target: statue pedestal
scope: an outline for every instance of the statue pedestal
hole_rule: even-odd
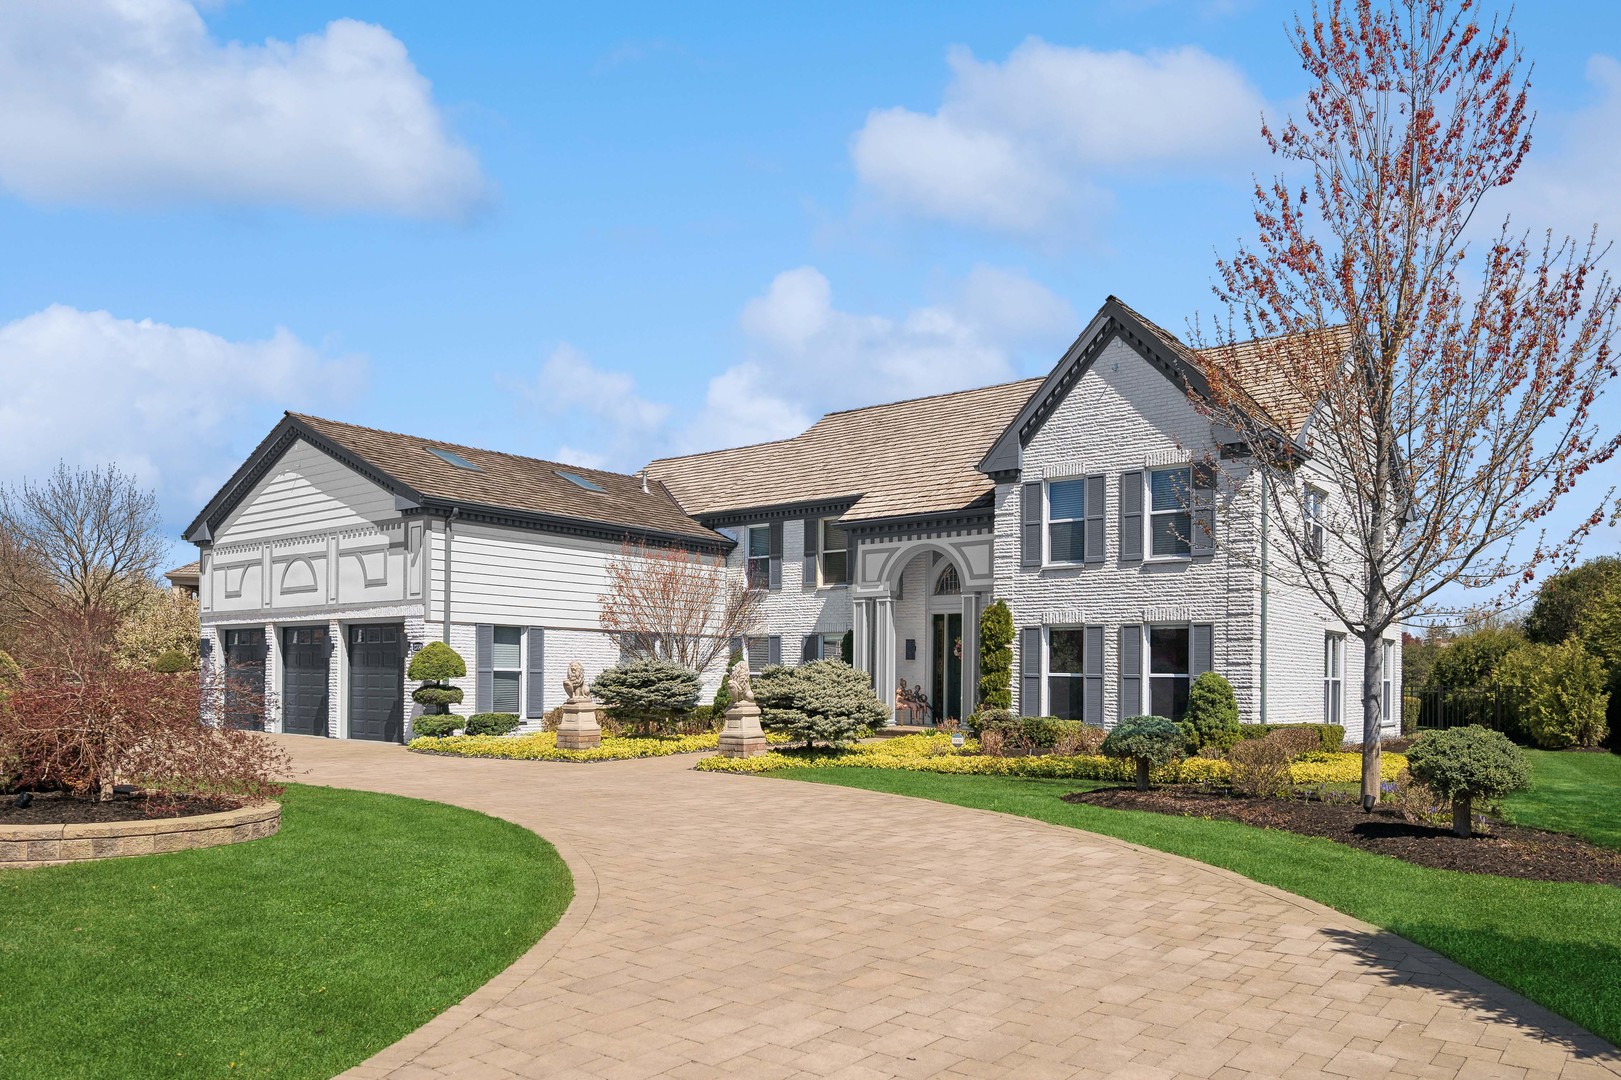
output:
[[[601,742],[601,729],[596,716],[597,705],[595,701],[588,699],[581,701],[565,703],[562,707],[562,715],[557,734],[557,748],[567,750],[581,750],[597,748]]]
[[[725,714],[725,724],[719,739],[719,753],[724,757],[741,758],[756,756],[767,752],[767,743],[759,722],[760,712],[758,706],[750,702],[737,702],[729,707]]]

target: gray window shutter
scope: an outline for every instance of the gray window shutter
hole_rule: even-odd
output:
[[[1190,674],[1194,677],[1213,669],[1213,624],[1192,624],[1190,632]]]
[[[1087,476],[1085,502],[1085,542],[1084,561],[1088,563],[1103,562],[1105,555],[1105,535],[1104,516],[1106,504],[1106,478],[1101,475]]]
[[[1125,562],[1143,561],[1144,524],[1143,511],[1143,473],[1139,469],[1121,473],[1120,484],[1120,561]]]
[[[804,550],[803,569],[803,588],[814,589],[818,586],[818,575],[817,558],[819,551],[820,518],[806,518],[803,523]]]
[[[769,540],[769,591],[780,591],[782,584],[782,573],[784,522],[778,521],[770,524],[768,528]]]
[[[1027,627],[1020,630],[1021,672],[1021,683],[1019,699],[1020,714],[1024,716],[1038,716],[1041,702],[1042,632],[1041,627]]]
[[[1142,713],[1142,627],[1136,623],[1120,627],[1120,696],[1118,721]]]
[[[1104,627],[1099,625],[1088,625],[1084,631],[1084,653],[1083,660],[1084,670],[1083,719],[1087,724],[1102,725],[1103,709]]]
[[[493,625],[480,624],[475,627],[475,675],[474,712],[479,713],[491,711],[493,700]]]
[[[779,665],[783,662],[781,649],[782,643],[781,635],[773,635],[768,638],[767,645],[768,649],[767,658],[768,665]]]
[[[1021,534],[1022,554],[1021,565],[1026,568],[1038,568],[1042,565],[1043,551],[1042,535],[1043,517],[1043,486],[1040,481],[1023,483],[1021,498]]]
[[[1210,463],[1196,463],[1192,469],[1193,484],[1192,499],[1191,553],[1195,556],[1207,556],[1213,554],[1215,546],[1215,502],[1217,478],[1217,468]]]
[[[801,664],[821,659],[820,650],[821,641],[820,636],[813,634],[803,636],[801,655]]]
[[[530,719],[543,717],[545,712],[544,629],[540,627],[528,627],[527,632],[527,651],[525,715]]]

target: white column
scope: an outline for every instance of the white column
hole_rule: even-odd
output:
[[[852,665],[859,670],[865,671],[870,675],[875,675],[871,648],[870,629],[872,601],[867,599],[855,599],[852,605],[853,612]]]
[[[973,713],[977,701],[978,657],[979,646],[978,637],[979,594],[965,591],[962,595],[962,710],[964,718]]]
[[[875,669],[877,695],[882,702],[891,708],[895,706],[896,688],[896,635],[892,597],[885,596],[877,599],[877,626],[875,636]]]

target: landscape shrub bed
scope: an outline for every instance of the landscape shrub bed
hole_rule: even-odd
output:
[[[412,751],[462,757],[581,762],[624,760],[717,750],[719,739],[718,733],[690,735],[612,736],[605,733],[598,748],[583,750],[564,750],[557,747],[556,732],[541,732],[519,736],[473,735],[415,738],[407,746]],[[781,736],[767,735],[769,742],[782,742]]]
[[[1128,782],[1136,777],[1133,761],[1092,755],[1001,757],[981,756],[973,739],[960,748],[952,748],[950,735],[920,733],[847,748],[789,752],[775,751],[751,758],[706,758],[696,766],[699,770],[744,773],[768,773],[783,769],[859,767],[931,773]],[[1298,784],[1355,783],[1361,778],[1361,759],[1358,754],[1313,754],[1313,760],[1290,765],[1291,782]],[[1232,769],[1227,761],[1207,758],[1186,758],[1151,770],[1154,783],[1228,783]],[[1406,766],[1406,758],[1399,754],[1383,754],[1381,777],[1394,781]]]

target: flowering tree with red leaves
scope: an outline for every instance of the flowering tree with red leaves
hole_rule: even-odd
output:
[[[1261,129],[1273,153],[1308,177],[1295,187],[1286,175],[1254,190],[1257,239],[1220,263],[1216,293],[1228,312],[1203,360],[1214,420],[1238,433],[1277,513],[1270,575],[1306,586],[1363,646],[1363,806],[1378,796],[1384,636],[1403,621],[1435,612],[1441,589],[1498,587],[1506,604],[1543,569],[1568,566],[1588,532],[1616,512],[1613,489],[1570,531],[1550,536],[1546,518],[1584,475],[1616,454],[1621,438],[1595,406],[1618,366],[1610,344],[1619,301],[1594,232],[1585,242],[1512,232],[1506,219],[1486,243],[1470,243],[1471,226],[1489,193],[1512,182],[1532,143],[1522,56],[1505,22],[1482,27],[1471,0],[1337,0],[1296,23],[1290,37],[1310,83],[1302,120]],[[1279,401],[1304,405],[1304,426],[1281,421]],[[1242,337],[1266,339],[1238,349]]]

